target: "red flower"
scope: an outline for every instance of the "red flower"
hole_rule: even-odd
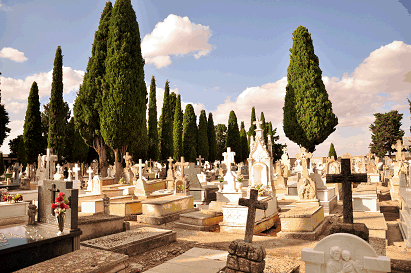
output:
[[[68,202],[67,205],[70,206],[70,202]]]
[[[52,204],[52,209],[56,209],[57,208],[57,204],[55,203]]]
[[[67,205],[65,205],[65,209],[69,209],[69,206]]]
[[[62,209],[64,209],[66,205],[64,203],[60,203],[59,207]]]
[[[56,203],[61,202],[64,200],[63,197],[59,196],[60,197],[56,198]]]
[[[64,197],[66,195],[62,192],[60,192],[59,195],[59,197]]]

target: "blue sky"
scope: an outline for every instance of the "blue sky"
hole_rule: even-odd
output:
[[[181,95],[184,103],[192,103],[198,116],[202,108],[213,113],[215,123],[227,123],[229,112],[234,109],[239,122],[244,121],[247,129],[250,125],[251,106],[256,106],[257,117],[263,110],[267,122],[271,121],[279,134],[281,143],[287,143],[289,156],[293,158],[300,148],[285,137],[282,128],[282,121],[287,71],[293,31],[300,25],[305,26],[311,34],[315,52],[319,58],[323,79],[335,113],[339,119],[337,130],[323,143],[317,146],[314,156],[327,156],[330,143],[334,143],[338,156],[348,152],[354,155],[366,155],[371,139],[369,125],[375,121],[373,113],[385,113],[395,109],[404,114],[401,127],[409,137],[410,115],[407,99],[411,85],[411,76],[405,76],[411,69],[411,35],[409,29],[411,19],[405,1],[390,0],[332,1],[319,0],[313,1],[292,0],[286,1],[143,1],[131,0],[139,26],[143,56],[146,60],[145,77],[148,90],[152,74],[156,77],[158,109],[161,109],[165,82],[169,80],[171,90]],[[72,107],[79,85],[82,81],[100,18],[106,1],[70,1],[54,0],[22,1],[0,0],[0,63],[2,99],[10,116],[12,131],[0,150],[8,154],[8,141],[22,133],[28,94],[33,81],[38,82],[42,104],[48,103],[51,87],[51,76],[56,49],[61,45],[63,56],[63,67],[64,98]]]

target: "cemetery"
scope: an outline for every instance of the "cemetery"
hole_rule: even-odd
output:
[[[201,111],[198,127],[192,103],[188,104],[183,114],[180,95],[170,94],[167,80],[162,111],[158,123],[155,102],[155,83],[150,90],[150,102],[146,120],[145,93],[134,87],[144,85],[142,79],[127,78],[137,72],[123,67],[123,60],[117,63],[120,73],[110,65],[111,61],[107,63],[106,71],[115,70],[121,80],[115,88],[107,75],[103,95],[101,86],[89,86],[101,81],[88,69],[73,107],[73,138],[85,146],[81,156],[75,154],[81,147],[67,144],[62,142],[63,134],[59,135],[57,123],[63,103],[55,105],[56,90],[52,90],[48,122],[47,148],[35,149],[30,145],[25,131],[18,160],[3,170],[0,177],[0,272],[77,272],[146,273],[175,272],[220,273],[305,272],[309,273],[366,272],[411,272],[411,158],[409,154],[411,138],[403,136],[395,137],[386,148],[389,155],[380,159],[381,151],[371,148],[367,155],[353,155],[346,153],[338,158],[331,143],[329,156],[312,157],[316,146],[327,138],[307,139],[308,130],[291,117],[284,118],[284,133],[300,147],[296,155],[288,154],[286,145],[278,144],[271,123],[254,116],[248,134],[242,125],[241,135],[234,111],[230,112],[227,129],[221,133],[221,126],[214,126],[211,112],[207,122],[205,110]],[[115,24],[109,27],[112,37],[96,35],[96,43],[124,36],[137,40],[138,29],[120,30]],[[316,135],[329,136],[338,122],[330,110],[328,128],[321,128],[316,122]],[[127,6],[109,20],[135,18]],[[285,98],[285,108],[296,107],[290,97],[304,98],[299,91]],[[132,45],[122,44],[122,49],[111,47],[111,55]],[[57,47],[56,59],[61,61],[61,48]],[[142,59],[130,59],[138,67]],[[332,110],[328,100],[321,103]],[[111,12],[111,1],[104,12]],[[90,63],[98,62],[93,53]],[[131,2],[126,0],[115,2],[122,4]],[[309,33],[301,25],[298,30]],[[124,87],[122,82],[134,82]],[[26,152],[26,162],[20,158]]]

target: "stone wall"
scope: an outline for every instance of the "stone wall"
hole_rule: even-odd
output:
[[[265,265],[265,260],[266,252],[264,248],[260,245],[253,243],[248,243],[241,240],[232,241],[229,247],[229,253],[227,257],[227,265],[224,273],[239,273],[243,272],[254,273],[260,273],[264,271]]]

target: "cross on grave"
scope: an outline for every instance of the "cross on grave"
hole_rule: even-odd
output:
[[[200,154],[198,158],[196,158],[197,162],[197,165],[201,166],[202,164],[202,160],[203,160],[205,159],[201,157],[201,156]]]
[[[126,167],[128,169],[130,168],[132,163],[131,164],[132,156],[129,155],[129,152],[126,152],[126,154],[123,158],[125,159]]]
[[[307,178],[308,176],[308,165],[307,161],[312,157],[312,153],[307,153],[306,148],[302,147],[300,150],[300,154],[297,154],[295,158],[301,160],[303,169],[302,175]]]
[[[134,165],[134,166],[139,168],[139,178],[137,179],[142,180],[142,170],[144,166],[145,168],[145,163],[142,163],[142,159],[139,159],[139,163]]]
[[[46,162],[47,160],[46,167],[46,175],[45,179],[53,179],[55,169],[54,162],[56,162],[58,160],[57,155],[53,155],[53,151],[52,148],[47,148],[47,154],[45,158]]]
[[[174,163],[176,164],[174,165],[181,167],[180,169],[181,178],[184,178],[184,168],[185,166],[189,166],[189,162],[185,162],[184,159],[183,155],[181,158],[181,162]]]
[[[57,171],[56,173],[59,173],[60,175],[62,167],[61,167],[58,163],[56,167]]]
[[[257,120],[252,123],[255,125],[256,125],[258,130],[259,130],[263,129],[261,128],[262,122],[263,121],[261,121],[257,118],[255,119]]]
[[[248,199],[244,198],[240,198],[238,202],[239,205],[248,207],[247,220],[246,224],[245,237],[244,241],[252,244],[252,240],[254,232],[255,219],[256,209],[258,209],[267,210],[268,206],[268,202],[264,202],[258,201],[258,190],[254,189],[250,189],[250,198]]]
[[[150,167],[150,170],[153,166],[152,162],[153,163],[155,162],[150,159],[151,160],[147,161],[149,169]]]
[[[92,188],[92,173],[94,172],[93,169],[89,166],[88,170],[86,172],[89,174],[89,178],[87,186],[87,190],[90,190],[91,192]]]
[[[67,177],[68,181],[69,181],[73,180],[72,179],[71,175],[73,171],[69,168],[68,173],[68,179]]]
[[[48,190],[51,192],[51,203],[54,203],[56,198],[55,197],[55,193],[57,192],[61,192],[57,189],[56,188],[56,184],[52,184],[52,188]],[[53,209],[51,207],[51,212],[54,217],[55,213]]]
[[[172,168],[172,164],[174,160],[172,159],[174,158],[168,157],[170,158],[166,160],[169,162],[169,168],[171,169]]]
[[[77,182],[78,178],[78,172],[80,169],[78,166],[78,164],[75,164],[75,168],[74,166],[73,171],[75,174],[75,179]]]
[[[282,148],[283,154],[286,154],[287,150],[287,147],[284,147]]]
[[[226,162],[227,171],[230,171],[231,169],[231,163],[234,163],[234,157],[236,153],[235,152],[231,152],[231,147],[227,147],[227,152],[225,152],[223,153],[224,159],[225,164]]]
[[[392,149],[396,149],[397,153],[396,151],[396,161],[398,162],[403,160],[402,151],[403,148],[406,148],[401,144],[401,140],[399,138],[396,143],[396,144],[391,146]]]
[[[353,223],[353,214],[352,199],[352,195],[351,182],[367,182],[367,173],[363,173],[351,174],[350,159],[341,159],[341,174],[326,174],[326,183],[342,183],[343,201],[343,223]]]

